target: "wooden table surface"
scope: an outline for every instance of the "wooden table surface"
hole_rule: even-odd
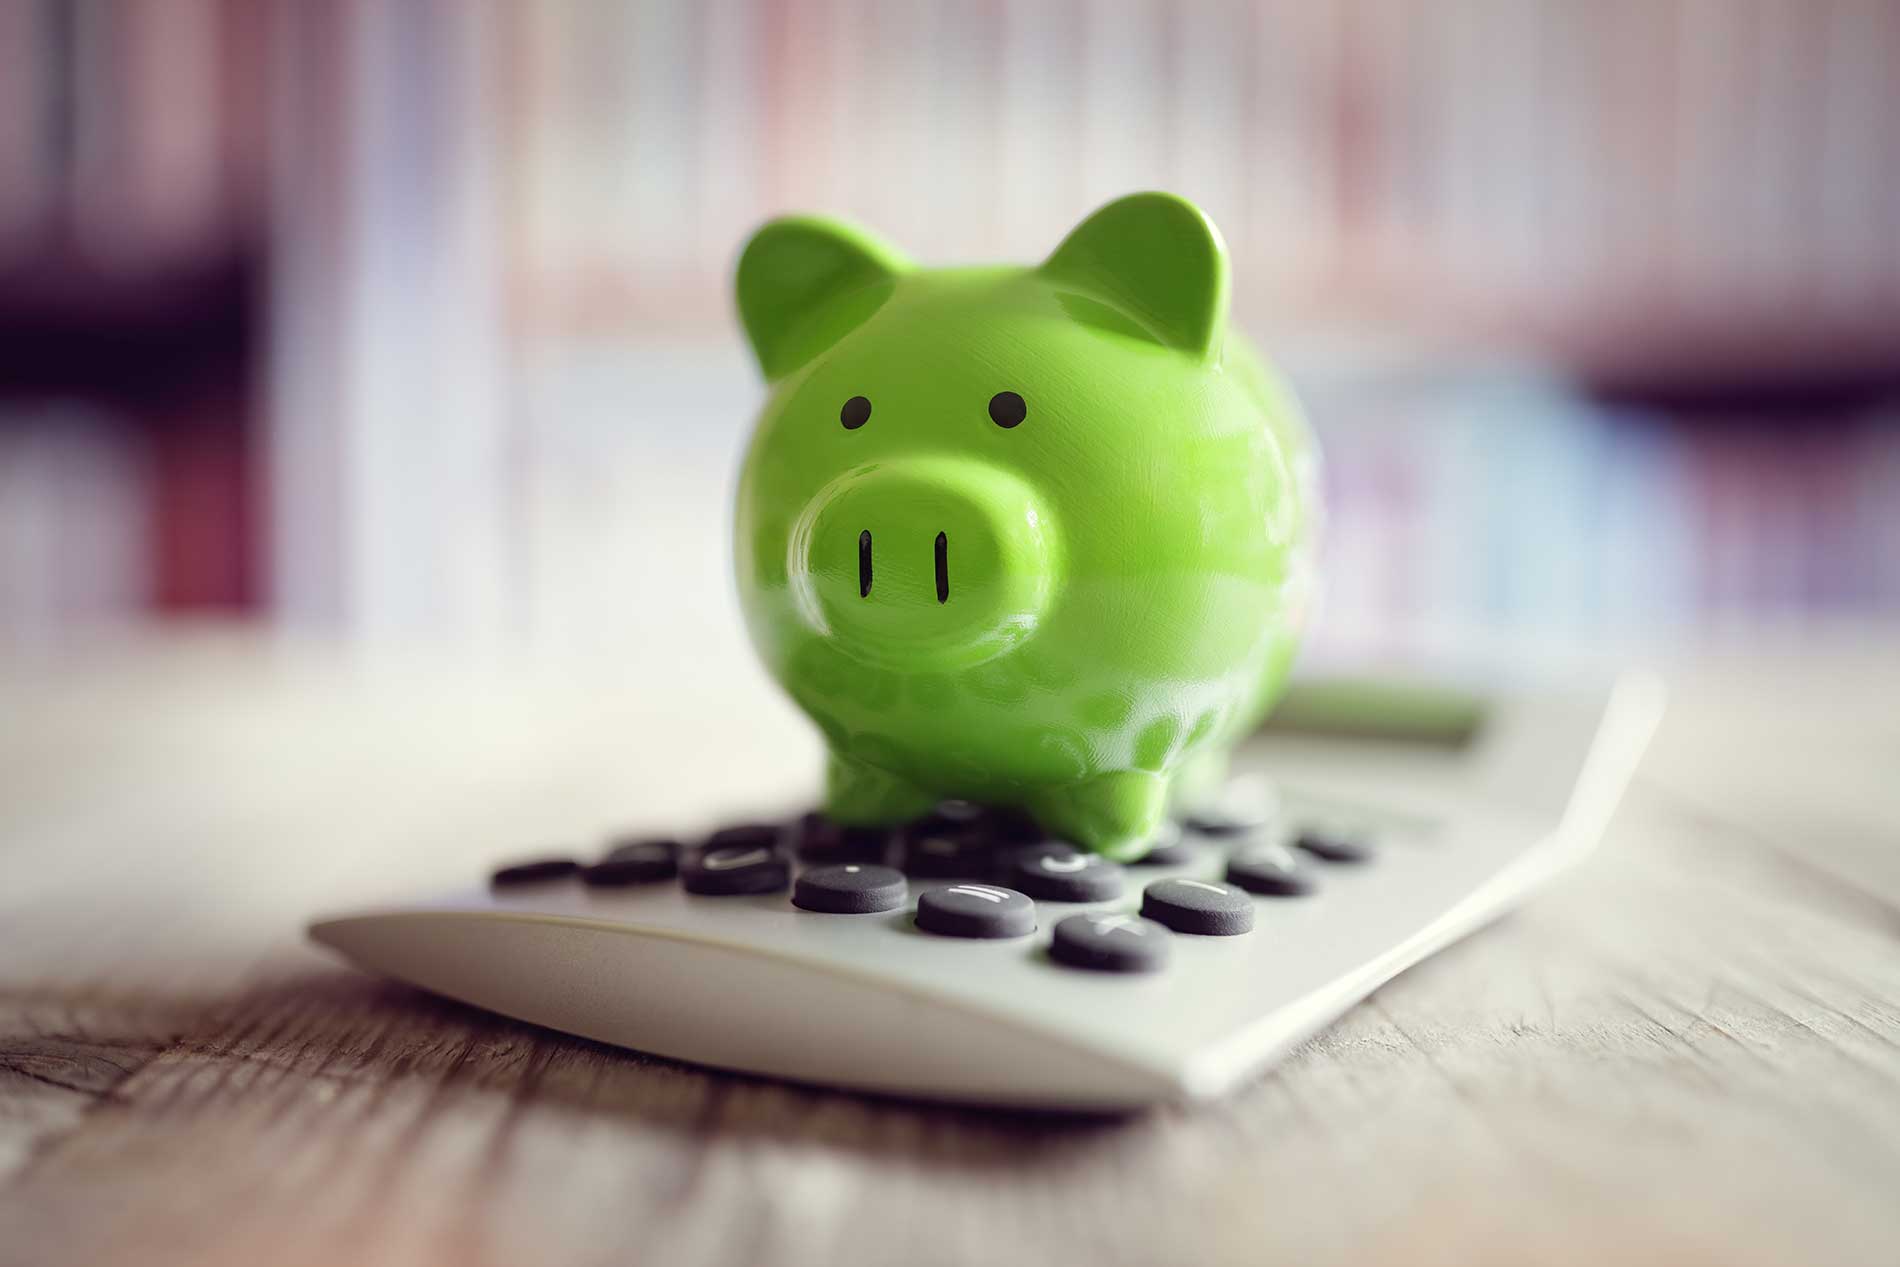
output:
[[[0,668],[0,1262],[37,1263],[1258,1263],[1900,1263],[1900,632],[1835,637],[1818,649],[1712,651],[1669,665],[1671,711],[1598,856],[1519,912],[1404,975],[1226,1104],[1112,1120],[1045,1117],[884,1101],[703,1071],[515,1024],[362,976],[301,942],[301,922],[317,910],[474,877],[494,858],[638,823],[693,827],[735,807],[793,805],[806,787],[813,749],[789,711],[729,684],[716,666],[673,670],[658,696],[638,677],[345,661],[214,634],[74,652]]]

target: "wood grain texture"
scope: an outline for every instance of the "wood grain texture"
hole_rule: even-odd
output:
[[[337,667],[212,638],[0,677],[9,722],[0,732],[0,1262],[15,1263],[956,1263],[960,1262],[1893,1263],[1900,1243],[1900,752],[1895,663],[1880,638],[1786,665],[1768,652],[1703,659],[1683,672],[1656,748],[1592,863],[1511,917],[1407,973],[1225,1105],[1108,1121],[919,1106],[712,1073],[518,1025],[354,973],[299,943],[311,911],[476,872],[495,857],[637,821],[695,824],[749,793],[757,805],[796,799],[812,752],[789,713],[686,675],[680,699],[724,699],[759,719],[742,733],[703,711],[562,679],[482,679]],[[627,737],[655,734],[654,709],[666,713],[664,753]]]

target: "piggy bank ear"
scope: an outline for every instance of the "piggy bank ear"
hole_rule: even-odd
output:
[[[1039,269],[1041,274],[1107,303],[1134,320],[1155,341],[1201,358],[1218,354],[1226,320],[1229,270],[1226,249],[1216,226],[1193,204],[1169,193],[1151,192],[1130,195],[1102,207],[1073,230]]]
[[[822,217],[778,218],[759,229],[744,248],[737,268],[736,295],[743,325],[767,380],[775,380],[801,367],[874,313],[889,295],[896,277],[909,265],[901,253],[862,229]]]

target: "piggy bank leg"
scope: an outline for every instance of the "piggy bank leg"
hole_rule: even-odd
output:
[[[836,822],[854,825],[883,825],[904,822],[922,815],[934,807],[938,798],[893,774],[833,752],[828,757],[826,777],[826,814]]]
[[[1034,799],[1029,808],[1044,829],[1118,861],[1135,859],[1145,853],[1164,816],[1168,798],[1168,779],[1147,771],[1128,770],[1109,773],[1084,781],[1051,789]]]

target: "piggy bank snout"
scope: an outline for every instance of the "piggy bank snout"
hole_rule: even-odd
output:
[[[788,570],[799,615],[813,630],[858,658],[895,666],[945,668],[978,662],[1008,650],[1033,633],[1055,585],[1054,528],[1030,486],[1016,474],[965,458],[921,457],[864,464],[828,483],[803,510],[791,536]]]

